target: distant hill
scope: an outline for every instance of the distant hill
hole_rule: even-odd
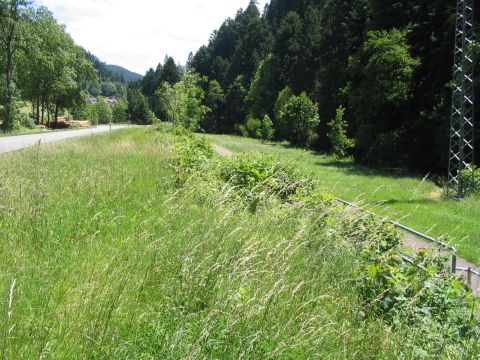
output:
[[[123,75],[123,77],[127,83],[141,79],[143,76],[134,72],[128,70],[120,66],[116,65],[109,65],[111,64],[107,65],[107,68],[113,72],[115,72],[119,73]]]

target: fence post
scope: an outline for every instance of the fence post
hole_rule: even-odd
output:
[[[456,272],[457,262],[457,257],[455,253],[453,254],[452,255],[452,267],[451,269],[453,274],[457,273]]]
[[[472,269],[469,267],[467,271],[468,271],[467,276],[467,282],[469,287],[471,288],[471,281],[472,273]]]

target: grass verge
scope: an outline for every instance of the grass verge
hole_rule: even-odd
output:
[[[458,358],[457,348],[446,344],[439,349],[435,333],[430,340],[419,336],[418,331],[402,323],[392,325],[375,315],[353,290],[362,264],[350,244],[378,228],[347,228],[337,221],[336,208],[320,205],[313,209],[294,204],[273,203],[252,213],[232,203],[229,188],[187,177],[181,186],[172,161],[174,142],[171,137],[143,129],[127,129],[106,135],[77,139],[71,142],[44,146],[1,155],[0,191],[0,292],[4,300],[0,304],[0,355],[4,358],[44,358],[63,359],[76,358],[261,359],[380,359],[429,357]]]
[[[464,200],[460,202],[447,199],[443,196],[443,189],[427,178],[417,178],[392,172],[381,171],[356,165],[351,161],[340,161],[332,157],[319,154],[311,151],[292,148],[279,144],[266,144],[256,140],[232,136],[216,135],[207,136],[216,144],[236,153],[252,152],[258,152],[276,155],[286,162],[293,162],[305,175],[316,178],[325,191],[349,201],[357,201],[365,204],[378,214],[387,216],[419,231],[449,242],[458,248],[460,256],[479,265],[480,262],[480,199],[473,197]]]

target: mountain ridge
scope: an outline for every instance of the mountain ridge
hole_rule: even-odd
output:
[[[112,72],[116,72],[122,74],[124,79],[126,83],[138,80],[143,78],[143,76],[139,74],[129,70],[121,66],[112,64],[106,64],[107,68],[111,70]]]

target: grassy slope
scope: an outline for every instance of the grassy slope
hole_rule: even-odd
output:
[[[443,196],[443,190],[430,181],[404,176],[397,176],[355,165],[351,161],[340,162],[330,157],[299,149],[287,148],[281,145],[266,145],[257,140],[238,137],[217,135],[208,135],[216,144],[235,152],[255,151],[276,154],[284,160],[293,160],[307,173],[311,174],[317,178],[326,191],[349,201],[359,201],[371,204],[375,212],[388,215],[389,217],[417,230],[438,237],[447,236],[447,240],[458,247],[461,256],[480,265],[480,199],[470,199],[460,202],[445,200]]]
[[[322,214],[305,213],[295,207],[262,212],[255,215],[235,210],[217,201],[210,203],[200,195],[205,192],[194,185],[178,192],[167,160],[170,155],[167,142],[142,129],[128,129],[111,134],[78,139],[72,142],[0,155],[0,204],[9,208],[0,210],[0,288],[0,357],[30,359],[44,357],[57,359],[74,358],[157,358],[168,359],[191,358],[227,358],[353,359],[396,358],[401,348],[403,356],[411,356],[400,331],[393,333],[380,321],[362,317],[363,309],[350,288],[356,260],[342,249],[338,237],[335,242],[324,236],[318,225]]]

